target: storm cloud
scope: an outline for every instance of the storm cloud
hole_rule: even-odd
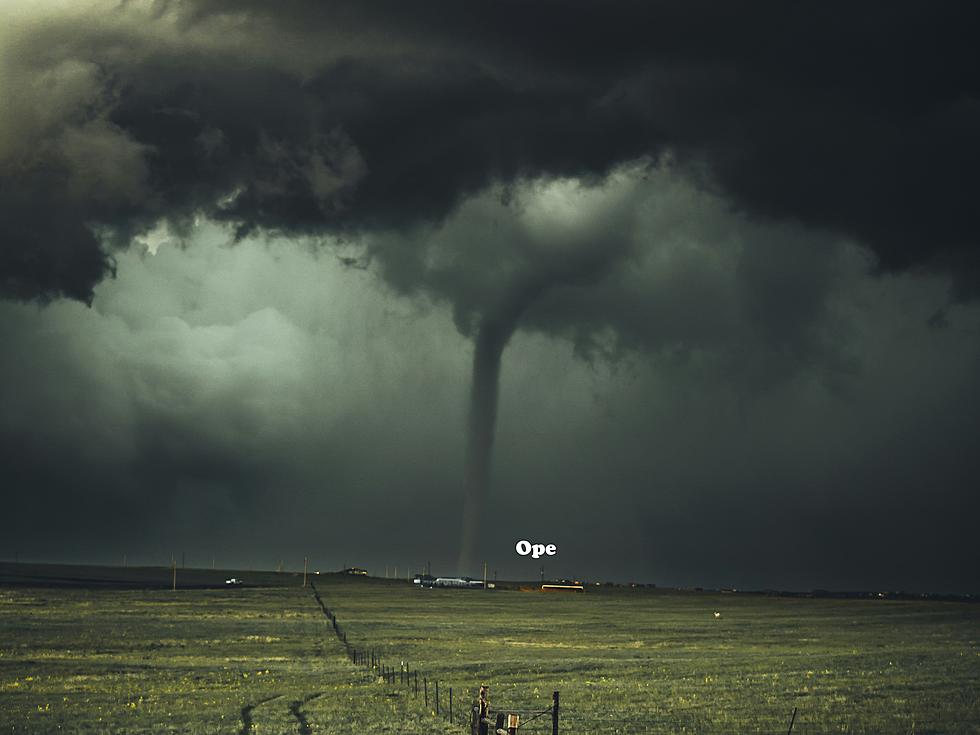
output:
[[[970,3],[826,5],[587,2],[266,3],[190,2],[7,3],[0,28],[0,332],[3,343],[2,463],[11,514],[23,522],[7,543],[25,553],[96,557],[143,544],[152,558],[178,544],[264,565],[273,547],[295,555],[311,546],[334,562],[453,561],[461,479],[476,466],[480,542],[469,553],[530,577],[508,554],[519,535],[561,544],[563,572],[688,583],[967,588],[977,550],[963,519],[975,515],[976,372],[980,88],[976,11]]]
[[[200,1],[53,5],[12,4],[2,42],[4,109],[0,120],[2,284],[8,298],[91,297],[94,285],[112,271],[113,250],[163,217],[179,222],[199,212],[247,232],[256,227],[288,232],[377,230],[444,218],[459,202],[493,184],[547,176],[602,177],[618,164],[644,157],[677,159],[750,214],[841,232],[870,246],[886,270],[918,265],[955,270],[960,295],[973,293],[976,271],[976,168],[980,161],[976,18],[971,4],[786,7],[778,2],[723,9],[712,4],[602,3],[429,2],[419,9],[392,3],[290,3],[273,11],[267,4]]]

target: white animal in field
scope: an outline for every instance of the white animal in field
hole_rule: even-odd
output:
[[[720,618],[721,617],[721,613],[719,611],[715,611],[713,614],[716,619]]]

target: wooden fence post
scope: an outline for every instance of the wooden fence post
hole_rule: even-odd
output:
[[[424,704],[427,710],[428,706],[428,696],[427,677],[423,677],[424,693]]]
[[[417,699],[418,691],[418,673],[417,668],[414,672],[414,695]]]
[[[436,714],[440,714],[439,686],[438,680],[435,683],[435,692]]]
[[[552,735],[558,735],[559,731],[559,692],[554,690],[553,697],[552,720]]]
[[[453,689],[451,686],[449,689],[449,719],[451,725],[453,722]]]

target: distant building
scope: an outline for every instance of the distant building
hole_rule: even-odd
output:
[[[426,587],[474,589],[484,589],[484,583],[479,580],[475,580],[469,577],[433,577],[430,575],[421,575],[417,583],[422,587]],[[492,587],[492,585],[487,585],[487,587]]]
[[[369,572],[365,569],[356,567],[352,567],[343,570],[343,573],[353,575],[367,576]]]

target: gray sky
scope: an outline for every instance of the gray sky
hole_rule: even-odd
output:
[[[478,553],[504,576],[536,577],[539,563],[515,555],[516,540],[558,544],[548,574],[709,586],[977,591],[978,347],[976,178],[978,85],[968,11],[951,6],[947,18],[895,5],[886,30],[865,16],[830,19],[760,4],[743,16],[700,24],[675,8],[573,3],[556,28],[529,35],[525,26],[554,7],[476,3],[471,18],[435,2],[407,18],[396,5],[290,4],[272,17],[261,3],[93,3],[5,4],[0,50],[0,126],[0,466],[6,509],[1,554],[30,559],[162,563],[185,551],[190,564],[312,564],[453,568],[458,550],[474,340],[487,323],[506,324],[490,479]],[[840,53],[817,62],[808,53],[831,39]],[[921,34],[934,51],[906,49]]]

